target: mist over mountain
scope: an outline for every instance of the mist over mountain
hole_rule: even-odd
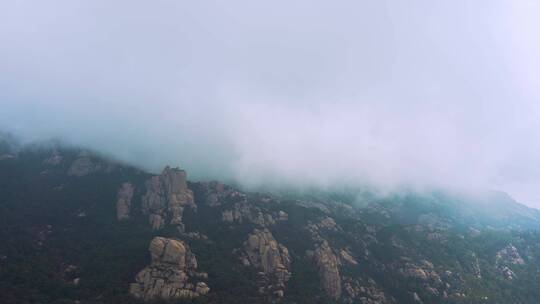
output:
[[[0,50],[0,127],[27,140],[57,139],[94,149],[157,173],[166,164],[182,164],[196,179],[209,178],[233,180],[248,185],[278,183],[303,185],[370,184],[383,188],[409,187],[422,188],[435,187],[497,189],[509,192],[520,200],[534,206],[540,203],[538,119],[539,75],[538,6],[533,2],[461,1],[443,4],[416,0],[412,5],[390,1],[345,1],[339,4],[304,1],[275,1],[266,4],[243,1],[188,3],[125,1],[105,1],[5,2],[0,5],[0,36],[3,46]]]
[[[537,304],[540,293],[540,2],[489,0],[468,1],[391,0],[335,1],[303,0],[250,1],[33,0],[0,2],[0,304],[459,304]]]
[[[399,304],[439,303],[448,304],[481,303],[536,303],[539,294],[540,242],[540,211],[521,205],[503,192],[491,192],[480,196],[462,195],[445,191],[415,191],[410,189],[381,195],[366,188],[298,188],[293,185],[286,191],[247,191],[219,181],[192,181],[185,170],[167,166],[157,175],[81,148],[57,143],[20,145],[10,136],[0,141],[0,291],[3,303],[129,304],[164,303],[288,303]]]

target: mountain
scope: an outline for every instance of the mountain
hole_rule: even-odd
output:
[[[428,193],[404,192],[383,196],[374,195],[368,191],[346,190],[333,192],[318,190],[291,193],[267,191],[249,192],[216,181],[190,182],[184,170],[169,167],[155,175],[84,150],[55,145],[20,147],[4,140],[0,146],[0,289],[2,303],[381,303],[537,303],[540,293],[540,212],[519,204],[503,193],[496,192],[476,197],[439,191]]]

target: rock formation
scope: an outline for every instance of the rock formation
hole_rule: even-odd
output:
[[[472,252],[471,257],[472,257],[472,261],[471,268],[473,274],[477,279],[481,279],[482,277],[479,261],[477,256],[476,253]]]
[[[187,187],[186,172],[183,170],[166,167],[160,176],[154,176],[146,182],[146,193],[142,198],[142,210],[144,214],[148,216],[150,224],[154,230],[162,229],[165,224],[177,225],[183,231],[184,226],[182,222],[182,216],[185,207],[189,207],[196,208],[193,196],[193,192]]]
[[[402,263],[398,268],[398,272],[405,278],[410,279],[414,279],[425,282],[433,284],[435,286],[441,285],[442,281],[440,275],[436,272],[432,263],[426,260],[422,260],[415,263],[409,258],[402,257],[400,262]]]
[[[117,213],[117,219],[120,221],[124,220],[129,219],[130,215],[131,205],[132,200],[134,191],[134,187],[131,183],[127,182],[122,184],[122,185],[118,191],[117,196],[117,201],[116,205]]]
[[[205,200],[205,204],[212,206],[216,206],[220,205],[223,198],[230,195],[231,189],[220,182],[214,181],[206,182],[200,183],[200,189],[204,192]]]
[[[262,228],[267,227],[271,225],[275,225],[277,221],[286,221],[288,218],[288,214],[282,211],[278,212],[270,212],[263,206],[271,202],[270,198],[258,196],[248,198],[248,195],[222,183],[213,181],[211,182],[204,182],[198,183],[198,192],[202,194],[203,200],[205,204],[212,207],[223,206],[227,206],[227,208],[222,210],[222,221],[228,223],[234,224],[251,223]]]
[[[339,270],[340,263],[340,257],[346,262],[355,266],[356,261],[349,253],[343,250],[338,257],[329,245],[326,239],[322,237],[321,233],[332,231],[337,231],[341,228],[336,223],[334,219],[330,217],[326,217],[315,223],[310,222],[306,228],[310,234],[312,239],[315,243],[315,251],[308,251],[308,255],[314,259],[317,266],[322,287],[329,297],[335,300],[341,299],[342,287],[341,278]]]
[[[342,261],[343,261],[351,266],[357,266],[358,264],[358,263],[354,257],[352,256],[348,250],[342,249],[340,252],[340,256]]]
[[[244,243],[244,255],[242,260],[245,266],[254,266],[261,271],[263,276],[260,281],[260,285],[259,292],[273,295],[279,297],[283,297],[285,286],[291,275],[290,266],[290,256],[287,248],[276,241],[271,232],[267,229],[261,230],[255,228]]]
[[[323,240],[322,235],[321,237],[321,232],[328,231],[336,231],[340,229],[340,228],[336,223],[334,219],[330,217],[324,217],[326,218],[322,218],[319,222],[315,223],[309,223],[306,228],[310,233],[313,240],[317,242],[322,242]]]
[[[151,242],[149,248],[151,256],[151,264],[138,273],[135,279],[136,282],[130,285],[130,294],[137,298],[145,300],[150,300],[158,298],[166,299],[194,298],[208,293],[210,289],[205,282],[197,281],[197,278],[203,278],[208,276],[204,273],[196,273],[197,261],[195,256],[191,251],[187,244],[182,241],[160,237],[155,237]]]
[[[511,244],[510,244],[496,253],[496,261],[499,263],[518,265],[521,265],[526,264],[518,251],[516,247]]]
[[[337,300],[341,297],[341,279],[339,271],[339,261],[337,257],[334,253],[332,249],[328,244],[329,243],[325,240],[320,244],[316,245],[314,254],[314,258],[318,267],[321,284],[323,288],[326,292],[332,299]]]

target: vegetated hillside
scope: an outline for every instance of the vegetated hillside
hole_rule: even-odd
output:
[[[238,303],[536,303],[540,295],[540,235],[534,231],[540,224],[537,211],[518,204],[501,193],[474,203],[442,192],[429,194],[407,193],[379,199],[366,195],[357,203],[358,193],[329,193],[313,191],[310,195],[291,196],[268,193],[247,193],[218,182],[188,182],[182,170],[170,168],[155,176],[131,167],[114,163],[86,151],[71,149],[30,147],[13,149],[5,143],[0,152],[0,303],[142,303],[147,302]]]

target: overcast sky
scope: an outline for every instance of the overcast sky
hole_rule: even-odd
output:
[[[165,164],[184,166],[193,178],[224,178],[255,186],[261,183],[330,185],[338,183],[367,184],[388,188],[407,186],[419,188],[440,187],[501,189],[530,206],[540,206],[540,3],[534,1],[397,1],[316,1],[312,0],[262,1],[75,1],[0,1],[0,127],[29,140],[56,137],[75,144],[84,145],[157,172]]]

